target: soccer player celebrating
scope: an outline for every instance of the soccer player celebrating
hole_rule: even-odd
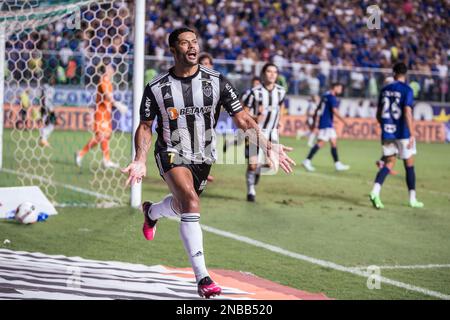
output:
[[[199,60],[198,60],[200,65],[204,66],[209,69],[213,69],[213,59],[211,55],[205,52],[199,55]],[[212,175],[208,175],[207,180],[210,182],[214,181],[214,177]]]
[[[141,104],[140,114],[141,120],[135,135],[135,143],[136,155],[134,161],[121,171],[128,175],[127,184],[141,181],[146,174],[146,166],[147,154],[151,145],[152,123],[157,119],[157,139],[155,145],[155,158],[160,174],[167,184],[171,193],[158,203],[144,202],[142,206],[144,217],[143,233],[147,240],[152,240],[155,235],[157,220],[163,217],[181,216],[180,235],[194,272],[198,286],[198,292],[200,296],[207,298],[221,293],[221,289],[210,277],[206,268],[204,256],[202,232],[199,222],[200,216],[200,205],[199,196],[205,187],[212,163],[216,160],[216,137],[214,129],[221,106],[232,116],[236,125],[243,130],[258,137],[273,163],[278,159],[280,167],[287,172],[292,172],[291,165],[296,164],[284,153],[293,149],[278,145],[272,144],[262,136],[256,123],[242,108],[234,88],[222,74],[198,64],[199,46],[196,33],[191,29],[183,27],[174,30],[169,37],[169,47],[176,63],[169,71],[158,76],[146,85]]]
[[[416,154],[415,135],[412,112],[413,102],[413,89],[405,83],[406,78],[407,68],[404,63],[396,63],[393,68],[394,77],[395,81],[385,86],[380,92],[377,113],[377,119],[381,127],[381,135],[383,155],[385,160],[385,165],[378,170],[373,188],[369,196],[370,200],[375,208],[380,209],[385,208],[380,198],[380,192],[383,182],[394,166],[397,157],[403,160],[406,173],[406,181],[409,192],[409,205],[414,208],[421,208],[425,205],[416,199],[414,160],[414,155]]]
[[[119,168],[118,164],[111,161],[110,156],[109,141],[112,135],[112,108],[115,103],[113,96],[113,89],[112,78],[114,74],[114,68],[112,64],[108,64],[100,66],[100,71],[102,74],[97,90],[96,99],[96,109],[94,115],[94,135],[81,151],[77,152],[75,156],[77,166],[81,167],[83,157],[85,156],[88,151],[100,143],[103,154],[103,159],[102,163],[105,168]]]
[[[318,123],[319,132],[317,138],[318,142],[312,147],[306,159],[302,163],[306,170],[311,172],[316,170],[315,169],[310,162],[319,149],[323,147],[327,141],[330,141],[331,147],[331,152],[335,165],[336,171],[342,171],[347,170],[351,167],[340,162],[338,157],[337,146],[337,135],[334,128],[333,119],[335,116],[346,125],[346,120],[340,115],[337,107],[339,103],[337,98],[343,91],[343,86],[339,83],[333,83],[330,90],[323,95],[319,106],[316,110],[313,128],[314,131]]]
[[[280,115],[284,106],[284,101],[286,94],[286,90],[281,86],[276,83],[278,76],[278,69],[276,65],[272,63],[266,63],[261,70],[261,76],[262,84],[252,88],[249,97],[244,99],[244,105],[252,116],[254,120],[258,123],[259,127],[267,140],[278,143],[278,131]],[[247,139],[246,152],[248,163],[246,175],[247,183],[247,201],[254,202],[256,197],[256,191],[255,187],[259,180],[261,168],[265,163],[263,154]]]
[[[53,98],[55,93],[54,84],[55,86],[55,78],[51,78],[50,83],[43,86],[41,97],[41,109],[42,121],[43,123],[40,129],[40,135],[39,144],[44,147],[48,147],[51,145],[48,141],[50,135],[53,131],[56,123],[56,116],[54,110]]]

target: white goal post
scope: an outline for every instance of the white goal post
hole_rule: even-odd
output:
[[[14,3],[34,3],[34,5],[25,6],[17,10],[2,10],[3,1],[0,5],[0,171],[8,172],[8,168],[5,166],[4,157],[9,150],[5,150],[4,141],[5,137],[4,125],[6,84],[5,83],[5,71],[8,66],[6,44],[10,35],[16,32],[22,32],[25,30],[36,30],[78,12],[80,12],[80,8],[111,3],[120,2],[127,3],[130,8],[134,6],[134,12],[129,13],[134,23],[134,38],[130,39],[133,43],[133,85],[129,84],[133,96],[132,115],[131,150],[129,154],[129,162],[133,160],[135,155],[134,144],[134,135],[139,123],[139,111],[140,103],[144,88],[144,73],[145,65],[144,61],[145,49],[145,11],[146,9],[145,0],[96,0],[49,1],[28,0]],[[141,201],[142,183],[132,186],[129,196],[131,206],[136,208],[140,206]],[[94,186],[94,190],[87,190],[94,195],[96,191]],[[81,189],[76,186],[72,189]],[[77,23],[76,19],[71,23]]]

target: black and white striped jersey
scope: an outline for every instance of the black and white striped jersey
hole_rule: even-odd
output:
[[[155,147],[155,153],[165,151],[177,154],[186,160],[196,163],[212,163],[217,159],[215,126],[219,117],[221,105],[231,116],[243,110],[239,100],[239,96],[236,90],[226,78],[218,72],[200,65],[197,71],[193,76],[183,78],[177,77],[173,72],[173,68],[157,77],[146,85],[140,108],[140,120],[145,121],[157,119],[157,125],[156,129],[158,136]]]
[[[281,107],[284,101],[286,94],[286,90],[281,86],[275,83],[275,87],[270,91],[263,85],[259,85],[251,89],[251,93],[245,101],[247,108],[248,106],[252,115],[258,115],[261,111],[262,117],[258,124],[263,131],[271,131],[277,128],[281,114]]]
[[[242,103],[244,106],[248,106],[249,101],[252,91],[252,89],[249,89],[247,90],[242,94],[240,99]]]

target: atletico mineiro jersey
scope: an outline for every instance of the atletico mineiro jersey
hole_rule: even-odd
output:
[[[182,78],[175,75],[172,68],[167,72],[158,76],[146,85],[140,108],[140,120],[147,121],[157,119],[157,132],[158,136],[155,147],[155,153],[164,151],[178,154],[180,156],[195,163],[212,163],[217,159],[215,126],[219,116],[221,105],[232,116],[243,110],[239,98],[239,94],[227,79],[220,73],[200,65],[197,72],[189,77]]]

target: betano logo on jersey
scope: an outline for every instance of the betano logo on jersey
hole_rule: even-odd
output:
[[[212,107],[210,106],[198,107],[192,106],[194,107],[188,107],[182,108],[179,110],[175,108],[168,108],[167,111],[170,120],[175,120],[180,116],[192,115],[201,114],[205,114],[211,112]]]

